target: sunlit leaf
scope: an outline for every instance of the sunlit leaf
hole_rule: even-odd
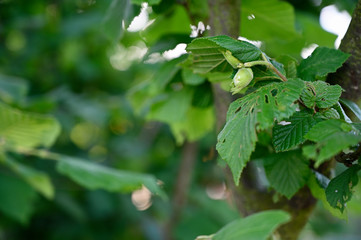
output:
[[[215,37],[210,37],[198,38],[194,40],[188,45],[186,49],[190,54],[190,68],[196,73],[207,73],[213,71],[219,72],[230,71],[230,66],[222,53],[227,50],[231,52],[233,56],[237,58],[240,62],[247,62],[251,61],[256,60],[261,56],[261,52],[258,48],[253,45],[249,43],[244,41],[240,41],[227,36],[217,36]]]
[[[218,240],[237,240],[241,239],[254,240],[265,240],[275,231],[277,227],[289,221],[290,219],[290,215],[284,211],[278,210],[270,210],[257,213],[247,217],[236,220],[230,223],[221,229],[216,233],[212,235],[207,238],[207,236],[199,237],[195,240],[207,239]]]
[[[161,189],[156,179],[150,175],[132,172],[111,168],[97,164],[91,162],[64,156],[60,156],[57,170],[61,173],[67,176],[82,186],[93,190],[98,189],[102,189],[113,192],[117,192],[128,193],[141,188],[143,185],[149,189],[152,193],[165,197],[164,193]]]
[[[55,118],[48,116],[23,112],[0,103],[0,138],[4,142],[6,146],[13,147],[20,147],[31,148],[40,146],[49,147],[54,143],[56,139],[60,132],[60,126],[58,122]]]

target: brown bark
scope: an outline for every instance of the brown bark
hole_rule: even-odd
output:
[[[341,43],[339,49],[352,55],[349,58],[337,72],[329,75],[327,80],[331,83],[341,85],[345,91],[342,95],[342,97],[350,100],[356,102],[359,106],[361,103],[361,96],[360,92],[361,86],[361,1],[359,1],[354,11],[351,22],[346,34]]]

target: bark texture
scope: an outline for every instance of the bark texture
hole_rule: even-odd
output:
[[[354,11],[351,22],[346,34],[341,43],[339,49],[352,55],[349,58],[339,70],[335,73],[328,76],[328,80],[330,83],[337,84],[341,85],[345,91],[342,96],[342,97],[350,100],[356,102],[360,107],[361,101],[361,96],[360,92],[361,88],[361,1],[359,1]]]

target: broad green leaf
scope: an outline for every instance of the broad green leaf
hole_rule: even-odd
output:
[[[91,162],[65,156],[61,156],[57,165],[57,170],[61,173],[67,176],[82,186],[92,190],[98,189],[102,189],[113,192],[117,192],[128,193],[140,188],[144,185],[146,187],[153,193],[165,197],[164,193],[159,186],[156,179],[150,175],[126,171],[111,168],[97,164]]]
[[[17,221],[25,225],[29,220],[31,216],[34,211],[34,201],[36,200],[37,196],[36,192],[28,185],[22,181],[18,179],[4,174],[0,174],[0,209],[3,213]]]
[[[5,164],[17,174],[32,187],[37,191],[44,196],[49,199],[52,199],[54,196],[54,188],[49,177],[46,173],[42,172],[18,162],[6,155]]]
[[[182,72],[182,77],[185,84],[190,85],[199,85],[205,82],[206,78],[205,77],[194,73],[189,69],[183,69]]]
[[[276,152],[286,151],[304,142],[305,141],[304,136],[315,124],[321,121],[321,119],[306,111],[300,111],[302,112],[297,112],[292,116],[284,122],[279,123],[273,127],[273,144],[275,148]]]
[[[167,9],[167,14],[162,14],[157,16],[152,24],[143,31],[141,32],[142,36],[150,46],[161,39],[165,36],[171,34],[185,34],[190,35],[191,31],[190,27],[191,23],[188,13],[184,7],[179,4],[174,4],[171,9]]]
[[[347,59],[350,55],[342,52],[338,50],[323,47],[319,47],[314,50],[311,56],[301,61],[301,62],[298,68],[298,73],[300,78],[307,81],[314,81],[318,79],[323,80],[325,76],[329,73],[335,72]]]
[[[129,0],[112,0],[112,1],[107,11],[103,20],[103,30],[106,35],[112,42],[116,42],[120,39],[122,35],[124,30],[122,25],[122,21],[126,18],[128,13],[130,9],[130,5]]]
[[[5,146],[16,148],[17,147],[32,148],[40,146],[49,147],[54,143],[56,139],[60,132],[60,126],[56,119],[52,117],[43,115],[23,112],[0,103],[0,139],[5,142]]]
[[[230,84],[232,80],[231,75],[232,77],[232,71],[228,72],[213,72],[206,74],[206,76],[211,83],[229,82],[229,84]]]
[[[345,106],[352,111],[352,112],[359,120],[360,122],[361,120],[361,110],[359,106],[355,103],[349,100],[345,99],[340,99],[341,104]]]
[[[357,174],[361,167],[360,165],[353,165],[342,173],[330,181],[329,185],[326,189],[326,196],[328,201],[332,207],[337,208],[342,212],[343,212],[347,202],[351,199],[352,195],[352,188],[357,185],[359,179]]]
[[[329,159],[337,154],[342,151],[361,142],[361,135],[357,135],[351,130],[353,129],[351,125],[341,120],[331,119],[319,123],[312,127],[308,133],[304,137],[309,140],[316,142],[316,144],[303,147],[303,154],[307,157],[316,160],[315,166],[318,167],[325,161]]]
[[[317,15],[309,14],[299,11],[296,14],[296,23],[301,27],[299,27],[301,31],[302,36],[304,37],[306,41],[306,45],[312,44],[316,44],[320,46],[328,47],[332,48],[334,47],[334,43],[337,37],[337,36],[331,33],[326,31],[321,27],[320,23],[319,18]]]
[[[185,56],[181,56],[181,57],[165,62],[160,68],[154,75],[151,79],[151,82],[148,90],[152,95],[162,92],[166,87],[173,79],[181,68],[177,65],[185,59]]]
[[[292,5],[286,2],[277,0],[260,0],[256,1],[250,0],[243,0],[241,9],[242,13],[241,26],[241,35],[249,39],[254,40],[259,40],[266,41],[275,38],[284,39],[288,40],[294,38],[298,35],[295,30],[295,20],[294,11]]]
[[[210,132],[214,129],[215,120],[213,107],[201,108],[191,107],[183,118],[183,120],[175,123],[170,124],[171,129],[175,137],[178,144],[183,143],[185,139],[192,142],[200,139],[206,134]]]
[[[338,210],[332,207],[327,200],[325,191],[318,183],[315,176],[311,176],[307,184],[313,196],[314,197],[322,202],[323,207],[328,211],[334,216],[344,220],[348,219],[347,218],[346,212],[342,213]]]
[[[26,81],[20,78],[9,76],[1,75],[0,73],[0,99],[6,102],[10,103],[21,102],[25,97],[28,91],[28,85]]]
[[[271,186],[278,192],[290,199],[299,189],[305,185],[309,177],[311,172],[308,166],[308,161],[302,155],[300,151],[290,151],[288,152],[275,154],[268,158],[264,159],[264,165],[266,174]]]
[[[319,108],[328,108],[336,104],[337,103],[342,92],[342,88],[338,85],[329,85],[328,83],[321,81],[315,81],[317,82],[313,82],[307,83],[307,87],[302,94],[301,97],[302,102],[309,108],[315,108],[316,106]]]
[[[179,91],[175,91],[164,94],[162,99],[158,102],[154,103],[151,107],[147,117],[148,120],[154,120],[163,122],[168,123],[179,122],[183,121],[184,117],[186,114],[191,104],[193,93],[192,89],[183,88],[183,89]]]
[[[160,0],[132,0],[130,1],[134,4],[136,4],[140,5],[144,2],[148,3],[150,5],[155,5],[160,3],[162,1]]]
[[[253,92],[233,102],[230,106],[227,115],[227,122],[225,126],[218,136],[218,140],[216,148],[220,155],[228,164],[233,174],[234,180],[237,185],[242,171],[249,159],[255,147],[255,143],[257,139],[256,132],[256,128],[261,130],[271,127],[275,119],[280,121],[291,116],[296,110],[297,105],[294,103],[299,97],[304,87],[304,82],[297,79],[289,79],[289,81],[280,83],[274,83],[264,86]]]
[[[277,56],[281,54],[291,54],[298,57],[300,52],[304,46],[305,42],[304,37],[295,30],[295,19],[294,10],[291,4],[285,1],[279,0],[260,0],[256,1],[250,0],[243,0],[241,8],[241,25],[240,30],[241,36],[248,39],[262,41],[262,48],[269,54],[273,56]]]
[[[197,240],[205,239],[220,240],[238,240],[242,239],[253,240],[266,240],[277,228],[279,226],[287,222],[291,219],[289,214],[283,211],[279,210],[270,210],[257,213],[252,215],[245,218],[238,219],[228,224],[213,235],[209,236],[209,238],[205,238],[198,237]]]
[[[190,61],[191,67],[195,73],[207,73],[213,71],[217,71],[221,72],[230,70],[230,67],[222,53],[227,50],[231,52],[233,56],[242,62],[246,62],[253,61],[259,59],[261,52],[258,48],[253,45],[249,43],[244,41],[240,41],[227,36],[218,36],[214,37],[210,37],[198,38],[194,40],[188,45],[186,49],[190,54]]]

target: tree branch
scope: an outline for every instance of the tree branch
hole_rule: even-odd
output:
[[[339,84],[342,88],[346,90],[343,94],[342,97],[357,103],[359,106],[361,103],[361,96],[360,92],[361,88],[361,37],[361,0],[359,0],[353,14],[352,19],[346,34],[342,41],[339,49],[352,55],[349,58],[337,72],[329,75],[327,81],[333,84]]]
[[[197,158],[198,148],[198,143],[196,142],[191,143],[186,142],[183,146],[181,159],[177,177],[174,189],[175,189],[173,194],[171,215],[168,221],[165,226],[164,233],[164,239],[169,240],[173,239],[172,235],[175,226],[178,222],[181,216],[181,213],[187,201],[189,188],[191,181],[193,173],[194,166]]]

